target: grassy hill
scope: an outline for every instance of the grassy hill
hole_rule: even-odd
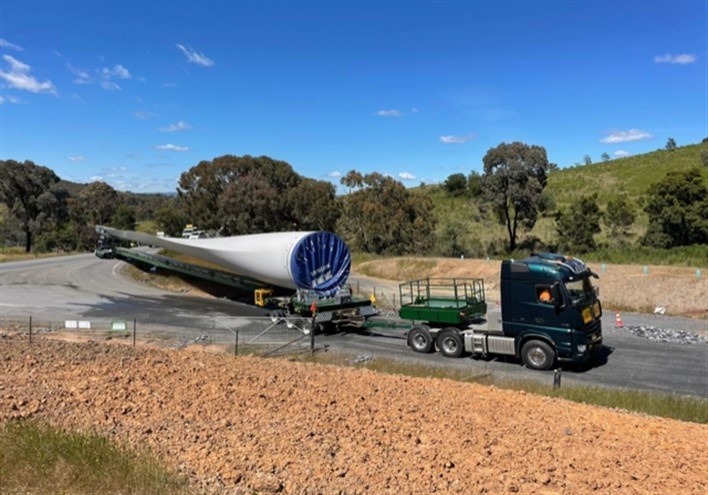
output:
[[[635,242],[645,231],[648,221],[647,216],[643,211],[647,193],[651,185],[662,180],[669,172],[684,171],[698,167],[708,184],[708,167],[703,165],[701,155],[708,150],[708,142],[680,147],[673,151],[661,150],[645,154],[588,165],[571,167],[555,171],[549,174],[546,192],[554,199],[557,209],[563,209],[582,196],[597,193],[600,209],[605,212],[608,201],[622,193],[626,194],[635,211],[637,217],[628,241]],[[455,241],[468,256],[480,256],[490,251],[490,246],[498,246],[508,239],[505,228],[498,224],[492,213],[484,211],[484,206],[475,200],[467,197],[450,197],[441,186],[425,186],[415,189],[416,194],[428,194],[434,202],[439,236],[446,237],[457,236]],[[530,248],[534,238],[546,245],[556,243],[555,222],[553,218],[554,210],[541,217],[532,231],[528,232],[519,231],[519,240],[527,240]],[[441,255],[452,256],[454,251],[450,242],[441,244]],[[604,231],[595,238],[599,243],[612,242]]]
[[[556,171],[550,174],[546,191],[554,197],[559,208],[565,206],[580,196],[597,192],[599,206],[604,207],[610,199],[621,193],[626,193],[632,202],[636,204],[641,203],[651,184],[661,181],[669,172],[684,171],[697,167],[702,170],[703,176],[708,182],[708,168],[702,164],[701,154],[708,151],[708,143],[678,147],[675,151],[659,150],[654,152],[582,166],[577,166]]]

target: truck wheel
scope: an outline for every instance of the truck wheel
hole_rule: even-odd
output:
[[[408,336],[408,344],[410,348],[417,352],[424,353],[429,353],[433,346],[433,340],[431,335],[427,328],[418,326],[412,328]]]
[[[547,370],[555,363],[555,353],[549,345],[540,340],[530,340],[523,345],[521,353],[521,357],[525,365],[531,369],[542,370]]]
[[[436,341],[437,346],[443,356],[456,358],[461,356],[464,350],[464,345],[462,337],[455,329],[446,329],[439,334]]]

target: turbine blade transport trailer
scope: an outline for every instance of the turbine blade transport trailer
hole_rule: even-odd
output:
[[[307,318],[315,316],[316,323],[323,327],[329,324],[357,323],[375,312],[369,300],[353,297],[347,285],[351,264],[351,254],[345,243],[335,234],[328,232],[289,232],[267,233],[239,236],[190,239],[153,236],[145,233],[121,230],[97,225],[96,230],[105,238],[121,239],[144,244],[158,246],[216,264],[238,275],[245,276],[263,285],[254,292],[256,305],[271,308],[273,318],[294,314]],[[292,295],[285,297],[273,297],[277,289],[287,289]]]

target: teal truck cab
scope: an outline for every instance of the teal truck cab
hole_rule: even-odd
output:
[[[468,351],[474,356],[510,355],[520,358],[528,368],[543,370],[548,369],[558,362],[583,363],[596,356],[602,346],[601,307],[597,290],[590,281],[598,276],[579,259],[552,253],[530,255],[527,259],[502,261],[501,270],[501,306],[487,311],[486,317],[444,327],[429,322],[414,326],[407,332],[408,344],[415,351],[428,352],[436,347],[444,356],[457,357]],[[461,315],[459,307],[454,310]]]

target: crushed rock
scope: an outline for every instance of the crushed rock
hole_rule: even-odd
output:
[[[602,408],[475,384],[383,374],[367,370],[248,357],[88,343],[65,342],[39,338],[32,344],[8,335],[0,341],[0,419],[33,418],[67,428],[98,432],[133,445],[147,445],[206,493],[321,494],[556,494],[707,494],[708,426]]]

